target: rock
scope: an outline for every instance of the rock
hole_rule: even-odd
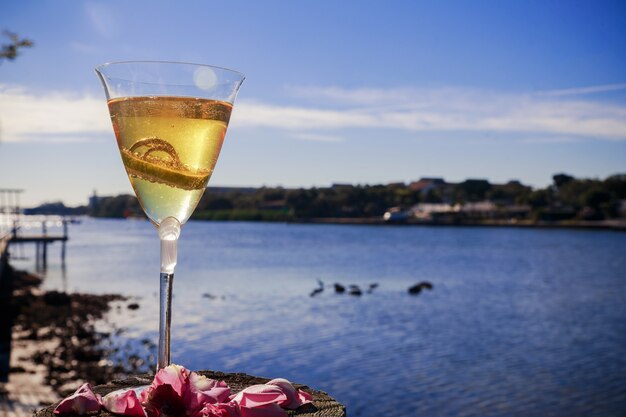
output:
[[[45,293],[44,294],[44,300],[45,304],[52,306],[63,306],[71,304],[71,297],[67,293],[55,291],[50,291]]]
[[[421,285],[423,289],[433,290],[433,286],[432,283],[425,281],[423,282],[422,282],[418,285]]]
[[[356,285],[350,285],[350,287],[349,294],[352,295],[357,296],[361,296],[362,294],[361,288]]]
[[[370,294],[380,285],[377,283],[374,283],[370,284],[368,289],[367,292],[369,294]]]
[[[317,279],[318,284],[318,288],[314,289],[310,294],[310,297],[313,297],[322,292],[323,292],[324,288],[324,282],[319,279]]]
[[[314,289],[310,294],[310,297],[313,297],[322,292],[323,292],[323,288],[318,288]]]
[[[346,290],[344,286],[338,283],[335,283],[334,286],[335,292],[338,293],[344,293],[345,291]]]
[[[408,293],[412,295],[416,295],[418,294],[424,289],[432,290],[434,288],[433,287],[432,283],[425,281],[424,281],[409,287],[408,292]]]
[[[422,289],[422,287],[418,284],[417,284],[410,287],[409,286],[408,293],[412,295],[416,295],[420,293]]]

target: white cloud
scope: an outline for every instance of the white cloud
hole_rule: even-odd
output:
[[[568,98],[568,96],[620,90],[626,88],[626,84],[615,84],[608,86],[589,87],[534,94],[508,93],[481,90],[445,87],[433,89],[345,89],[337,87],[308,88],[293,88],[289,90],[292,94],[330,106],[342,106],[333,114],[339,119],[339,113],[350,116],[343,120],[333,120],[333,125],[343,127],[366,127],[391,128],[413,131],[472,131],[530,133],[564,135],[612,140],[626,140],[626,104],[605,103],[596,101]],[[319,128],[325,127],[321,122]]]
[[[86,14],[92,26],[98,34],[106,38],[113,38],[118,32],[118,20],[114,15],[110,7],[106,3],[91,1],[84,4]]]
[[[263,127],[269,127],[289,130],[310,129],[332,129],[348,127],[376,127],[377,123],[371,115],[360,111],[342,110],[332,110],[299,106],[282,106],[250,101],[242,101],[235,106],[233,122],[240,126]]]
[[[92,97],[88,95],[79,95],[56,92],[41,94],[34,94],[20,88],[13,88],[0,84],[0,140],[8,142],[31,141],[62,141],[73,140],[77,141],[86,140],[95,134],[111,134],[112,131],[105,100]]]
[[[327,142],[341,142],[345,139],[343,137],[335,135],[322,134],[312,133],[299,133],[292,135],[295,139],[308,141]]]
[[[537,93],[541,95],[552,96],[561,96],[582,95],[593,94],[626,90],[626,83],[619,83],[617,84],[613,84],[593,86],[573,88],[556,90],[551,90]]]
[[[288,131],[294,139],[336,142],[350,137],[349,129],[391,129],[411,132],[487,132],[505,138],[508,134],[512,137],[540,138],[543,142],[554,136],[557,141],[596,139],[620,141],[626,140],[626,104],[574,99],[567,95],[520,94],[455,88],[423,89],[344,89],[337,87],[290,89],[292,93],[304,98],[300,102],[316,104],[280,105],[248,100],[237,103],[231,124],[243,128],[270,128]],[[29,141],[59,139],[86,140],[95,134],[111,134],[111,128],[104,98],[60,92],[36,94],[19,88],[0,85],[0,117],[2,141]]]

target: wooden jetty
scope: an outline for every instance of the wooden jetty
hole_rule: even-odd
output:
[[[36,260],[37,270],[46,269],[47,263],[47,253],[48,245],[58,241],[62,242],[61,255],[63,263],[65,259],[65,243],[68,239],[68,231],[67,227],[68,221],[65,217],[57,216],[23,216],[20,202],[20,196],[25,191],[21,189],[5,188],[0,188],[0,236],[9,229],[11,234],[9,243],[21,244],[17,246],[20,248],[22,243],[36,243]],[[63,231],[61,235],[52,235],[48,233],[48,223],[55,224],[63,227]],[[34,223],[39,223],[41,226],[41,233],[24,233],[24,230],[29,230]]]
[[[68,226],[69,220],[65,218],[61,219],[62,225],[62,234],[50,235],[47,231],[47,220],[45,219],[41,221],[41,234],[26,234],[22,233],[19,223],[14,224],[10,240],[10,243],[35,243],[36,247],[36,264],[44,269],[46,268],[47,262],[48,245],[57,242],[61,242],[61,259],[63,264],[65,262],[66,248],[66,243],[69,239],[68,234]]]

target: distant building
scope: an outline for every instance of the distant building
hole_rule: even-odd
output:
[[[461,212],[466,219],[494,219],[499,217],[499,211],[498,206],[494,203],[485,199],[484,201],[470,202],[463,204],[461,208]]]
[[[446,215],[459,212],[461,206],[457,205],[453,205],[446,203],[420,203],[413,206],[409,211],[412,217],[422,220],[434,220],[435,218],[445,214]]]
[[[530,216],[532,210],[531,206],[527,205],[511,205],[507,206],[503,206],[500,210],[504,217],[511,219],[524,219]]]
[[[351,184],[347,183],[333,183],[331,186],[332,189],[336,189],[340,188],[349,189],[355,187]]]
[[[417,181],[411,182],[408,187],[412,190],[425,194],[432,190],[439,188],[447,184],[446,183],[443,178],[432,178],[424,177]]]
[[[93,210],[97,208],[99,204],[101,198],[98,196],[96,191],[94,188],[93,195],[89,197],[88,202],[88,206],[89,210]]]
[[[384,221],[389,222],[402,222],[406,221],[409,216],[408,212],[407,212],[403,210],[399,207],[393,207],[388,210],[388,211],[384,213],[383,217]]]
[[[482,201],[478,202],[471,202],[463,204],[460,211],[467,213],[472,213],[489,214],[494,212],[497,210],[497,206],[493,202],[489,201]]]

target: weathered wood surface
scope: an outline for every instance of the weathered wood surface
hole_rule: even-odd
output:
[[[346,412],[345,407],[336,401],[325,392],[314,390],[304,385],[298,384],[294,384],[297,388],[301,388],[313,395],[313,402],[302,406],[295,410],[287,410],[288,416],[315,417],[346,417]],[[251,385],[266,383],[269,379],[249,375],[241,373],[226,373],[210,371],[199,371],[198,373],[206,376],[212,379],[224,380],[229,386],[234,394]],[[146,376],[141,377],[134,377],[123,380],[115,381],[105,385],[94,387],[94,392],[103,395],[121,388],[134,387],[149,384],[151,380]],[[55,417],[52,411],[56,405],[52,405],[41,410],[35,413],[33,417]],[[115,417],[115,415],[103,410],[93,416],[104,417]]]

